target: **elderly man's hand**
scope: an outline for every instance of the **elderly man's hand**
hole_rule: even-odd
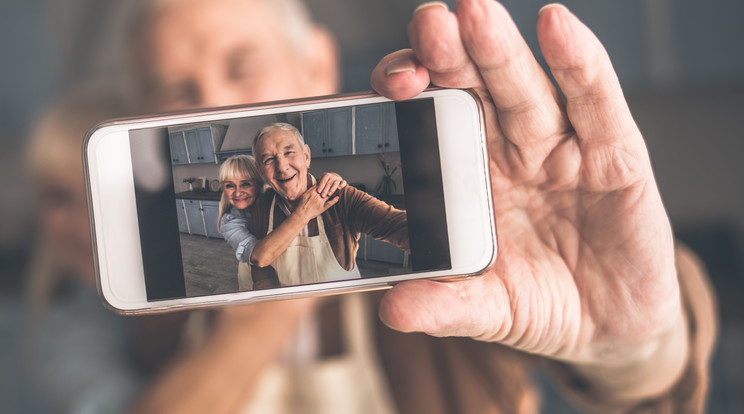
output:
[[[656,186],[644,141],[631,116],[607,54],[595,35],[564,7],[555,4],[541,9],[537,25],[540,47],[565,101],[532,55],[506,10],[498,3],[487,0],[461,0],[453,13],[435,3],[417,9],[408,31],[413,50],[402,50],[385,57],[373,72],[372,85],[378,92],[395,100],[414,97],[431,83],[441,87],[476,88],[485,104],[495,218],[499,236],[499,259],[482,277],[450,283],[412,281],[398,285],[387,294],[379,311],[384,322],[401,331],[421,331],[438,336],[468,336],[487,341],[495,341],[526,351],[570,362],[588,377],[602,381],[607,375],[637,373],[655,367],[664,372],[649,381],[629,377],[616,391],[631,396],[657,392],[668,386],[682,369],[687,351],[685,332],[674,260],[672,232]]]

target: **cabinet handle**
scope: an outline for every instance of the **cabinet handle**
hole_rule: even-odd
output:
[[[383,148],[382,147],[382,144],[378,144],[377,147],[379,149]]]
[[[328,151],[329,153],[332,152],[332,148],[329,148]]]
[[[384,145],[385,147],[389,147],[389,143],[386,142]]]

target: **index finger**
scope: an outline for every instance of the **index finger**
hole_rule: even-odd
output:
[[[544,159],[571,128],[564,111],[562,101],[556,89],[538,62],[506,9],[498,2],[487,0],[463,0],[457,3],[456,10],[463,46],[477,68],[497,110],[499,124],[506,138],[518,147],[522,161],[530,164],[541,165]]]

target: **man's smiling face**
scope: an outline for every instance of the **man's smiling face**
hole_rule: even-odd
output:
[[[307,189],[307,173],[310,163],[310,154],[309,147],[301,143],[291,130],[274,129],[264,134],[253,149],[254,155],[258,161],[260,173],[264,179],[281,197],[290,202],[296,201]]]

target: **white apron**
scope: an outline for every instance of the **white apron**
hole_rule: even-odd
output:
[[[245,414],[285,414],[292,413],[315,414],[394,414],[395,410],[393,401],[372,343],[372,329],[370,315],[362,294],[350,294],[341,297],[341,320],[346,353],[336,357],[288,365],[276,363],[269,367],[258,382],[251,399],[241,412]]]
[[[281,286],[288,286],[329,281],[362,278],[356,264],[351,271],[347,271],[338,263],[326,234],[323,220],[320,214],[316,217],[319,235],[315,236],[297,236],[286,250],[272,264],[277,273],[279,281]],[[271,202],[267,235],[273,231],[274,215],[276,200],[276,194]]]
[[[238,261],[238,287],[240,291],[251,290],[253,289],[253,282],[251,270],[249,263]]]

